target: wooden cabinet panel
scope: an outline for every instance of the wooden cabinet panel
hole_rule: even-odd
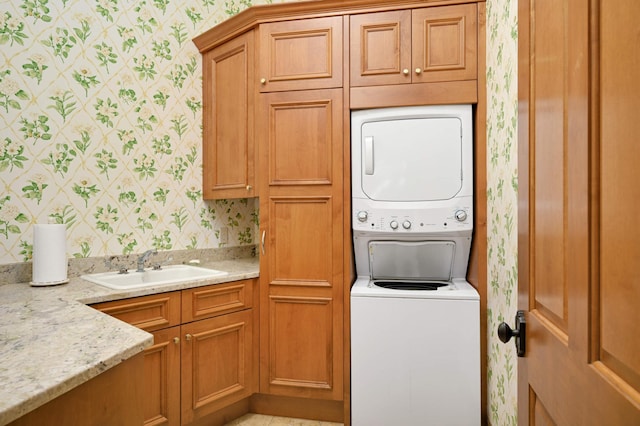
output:
[[[123,300],[108,302],[92,305],[92,307],[105,313],[146,331],[150,331],[157,330],[180,324],[181,313],[180,312],[181,298],[179,292],[171,292],[152,295]]]
[[[263,24],[259,26],[260,42],[259,75],[261,92],[341,87],[342,83],[342,16],[292,21],[286,21]]]
[[[342,133],[342,91],[339,89],[273,93],[261,95],[261,105],[259,121],[259,127],[262,162],[260,169],[262,177],[270,187],[280,186],[329,185],[336,183],[342,184],[338,179],[342,179],[341,169]]]
[[[268,382],[270,393],[284,395],[322,398],[341,397],[341,389],[337,393],[334,384],[334,366],[342,362],[334,357],[342,353],[337,350],[334,333],[341,330],[334,328],[332,299],[324,297],[283,296],[271,295],[269,299],[270,320],[268,336],[269,344],[269,357]]]
[[[251,364],[252,356],[252,310],[246,310],[238,312],[182,325],[182,332],[184,340],[182,347],[182,423],[187,424],[241,399],[249,396],[253,393]]]
[[[412,11],[412,48],[413,82],[429,82],[459,80],[471,80],[477,78],[477,8],[476,3],[468,4],[418,9]]]
[[[264,250],[261,257],[260,328],[260,392],[264,394],[334,400],[343,398],[343,268],[344,243],[343,238],[343,128],[342,91],[338,89],[270,93],[262,94],[259,117],[260,171],[262,175],[260,191],[261,226],[265,236]]]
[[[269,237],[269,267],[270,285],[289,285],[331,287],[333,279],[333,243],[334,239],[332,215],[333,206],[331,197],[270,197],[269,217],[270,222]]]
[[[350,25],[351,31],[350,47],[351,69],[351,87],[472,80],[477,78],[477,5],[469,4],[423,8],[411,10],[375,13],[352,16]]]
[[[187,323],[196,320],[208,318],[252,307],[253,295],[253,280],[244,280],[225,284],[194,288],[182,291],[182,322]]]
[[[384,12],[352,16],[350,20],[350,50],[351,66],[350,70],[351,86],[381,85],[411,83],[411,10]]]
[[[180,327],[177,326],[151,333],[154,337],[154,345],[144,351],[144,384],[143,403],[145,426],[159,425],[176,426],[180,424]]]
[[[253,127],[254,77],[254,32],[250,31],[208,52],[203,55],[203,198],[208,199],[255,197],[255,176]]]

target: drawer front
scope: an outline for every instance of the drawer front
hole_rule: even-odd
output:
[[[254,280],[243,280],[225,284],[221,284],[184,290],[182,293],[182,319],[183,323],[216,316],[249,308],[252,306],[253,292],[253,284]]]
[[[180,324],[181,308],[181,296],[179,292],[171,292],[159,294],[109,302],[93,305],[92,307],[121,320],[146,331],[152,331]]]

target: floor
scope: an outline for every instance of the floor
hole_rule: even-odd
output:
[[[234,420],[226,425],[224,426],[342,426],[342,423],[336,423],[319,421],[293,418],[279,417],[249,413],[239,418]]]

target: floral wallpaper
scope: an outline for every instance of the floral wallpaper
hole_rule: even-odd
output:
[[[51,222],[67,224],[68,257],[82,257],[137,253],[152,247],[162,250],[244,245],[253,243],[257,218],[257,202],[252,199],[203,202],[201,183],[201,72],[200,55],[190,39],[252,4],[249,0],[0,0],[0,264],[28,261],[32,253],[33,224]],[[222,227],[229,241],[219,238]]]
[[[253,0],[0,0],[0,264],[28,261],[31,257],[33,224],[52,222],[67,224],[69,258],[137,253],[152,247],[168,250],[253,244],[257,222],[257,202],[253,199],[201,201],[201,77],[200,56],[190,39],[252,4],[271,2]],[[487,0],[488,190],[488,384],[489,424],[517,425],[516,358],[512,345],[504,345],[497,340],[496,329],[501,321],[513,322],[517,301],[517,0]],[[221,238],[225,227],[229,234],[227,243]]]
[[[517,358],[513,344],[505,345],[497,339],[497,327],[503,320],[513,326],[517,305],[517,282],[518,278],[517,259],[517,91],[517,0],[488,0],[487,5],[487,157],[487,170],[488,284],[488,337],[488,423],[494,425],[517,425]]]

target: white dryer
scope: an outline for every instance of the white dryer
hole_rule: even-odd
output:
[[[352,112],[352,224],[355,259],[358,277],[351,290],[351,379],[352,425],[357,426],[377,426],[480,425],[480,368],[479,295],[465,279],[473,229],[473,211],[472,122],[470,105],[451,105],[378,109]]]

